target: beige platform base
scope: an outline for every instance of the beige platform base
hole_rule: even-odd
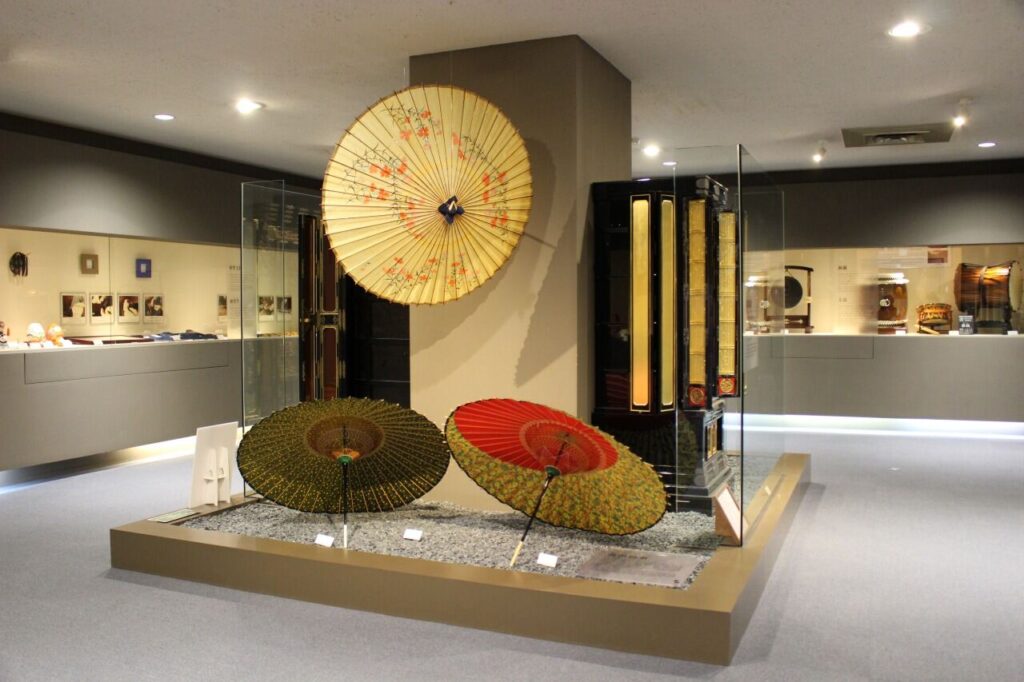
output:
[[[719,664],[728,664],[753,613],[811,474],[809,455],[784,454],[749,508],[750,527],[743,548],[719,548],[688,591],[549,576],[380,555],[186,528],[142,520],[111,530],[111,563],[113,567],[319,603],[551,640]]]

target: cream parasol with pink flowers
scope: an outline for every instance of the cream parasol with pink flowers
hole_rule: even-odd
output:
[[[435,304],[453,301],[476,289],[495,274],[510,257],[525,229],[532,203],[532,183],[529,158],[522,136],[497,106],[475,93],[453,86],[413,86],[380,100],[359,117],[342,136],[325,171],[322,196],[323,217],[331,247],[349,276],[365,289],[382,298],[404,304]]]

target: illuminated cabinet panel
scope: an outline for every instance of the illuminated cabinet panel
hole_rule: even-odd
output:
[[[688,329],[687,344],[687,405],[691,407],[701,407],[706,404],[707,396],[706,378],[707,372],[707,348],[706,329],[708,325],[706,284],[707,280],[706,241],[706,199],[693,199],[688,202],[687,239],[687,265],[688,273],[687,318]]]
[[[718,378],[717,395],[722,396],[732,396],[737,394],[737,331],[738,327],[737,312],[737,237],[736,214],[731,211],[721,211],[718,219],[719,239],[718,268]]]
[[[660,202],[661,214],[660,229],[660,331],[659,335],[661,363],[659,376],[660,406],[662,410],[675,408],[676,396],[676,355],[677,315],[676,278],[675,197],[663,197]]]
[[[645,410],[650,407],[651,397],[651,279],[651,243],[650,236],[651,200],[649,196],[633,196],[631,201],[630,244],[630,348],[631,410]]]

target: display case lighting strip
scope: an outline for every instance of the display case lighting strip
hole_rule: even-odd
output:
[[[781,415],[749,414],[744,416],[743,429],[753,432],[777,432],[834,435],[870,435],[904,437],[933,437],[1011,441],[1024,441],[1024,422],[1009,422],[931,419],[847,417],[807,415]],[[739,430],[739,414],[731,413],[724,416],[724,427],[728,430]]]

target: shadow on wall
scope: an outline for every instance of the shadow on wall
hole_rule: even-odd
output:
[[[577,310],[565,310],[565,296],[559,292],[571,291],[575,293],[577,288],[576,245],[576,208],[574,204],[562,229],[556,246],[541,241],[541,250],[553,249],[545,276],[529,319],[527,333],[520,351],[516,368],[515,384],[518,389],[536,377],[566,352],[576,347],[576,324]]]

